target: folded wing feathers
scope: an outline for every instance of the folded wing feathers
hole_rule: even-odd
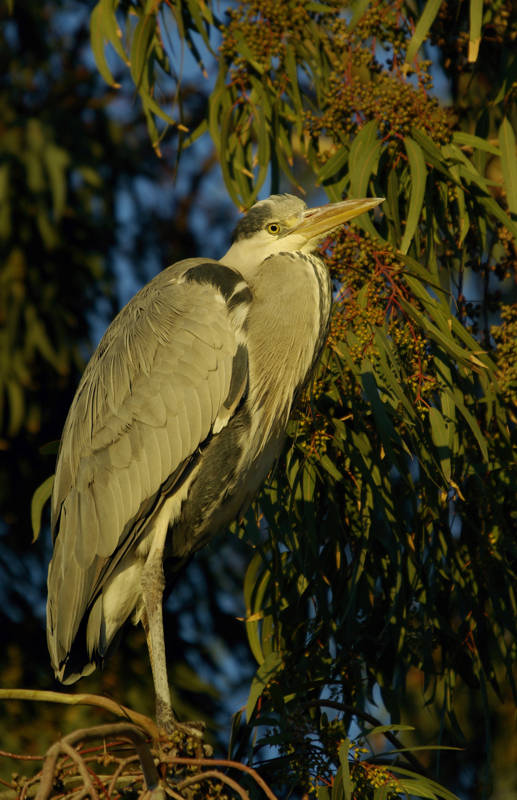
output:
[[[108,558],[120,544],[120,537],[136,514],[142,502],[156,493],[165,480],[190,456],[210,432],[229,390],[234,355],[237,347],[235,331],[227,307],[213,287],[205,284],[156,281],[153,292],[153,282],[118,316],[118,329],[109,328],[86,370],[65,425],[53,498],[53,526],[59,521],[59,532],[50,569],[55,572],[49,599],[49,638],[55,666],[62,662],[71,645],[100,568],[94,562]],[[55,632],[56,603],[59,602],[59,633]]]

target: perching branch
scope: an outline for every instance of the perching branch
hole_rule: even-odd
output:
[[[134,745],[139,757],[146,785],[153,800],[164,800],[165,796],[154,761],[143,734],[137,727],[129,723],[115,723],[76,730],[62,738],[49,748],[43,766],[39,788],[35,800],[47,800],[51,795],[58,757],[63,753],[69,756],[76,764],[84,782],[85,788],[92,800],[98,800],[98,794],[94,786],[83,758],[77,751],[73,749],[73,745],[86,739],[101,738],[112,736],[128,738]]]
[[[120,717],[126,718],[130,722],[143,730],[154,740],[159,740],[160,736],[159,730],[155,723],[148,717],[124,706],[109,698],[88,693],[82,693],[72,694],[50,691],[23,689],[0,689],[0,700],[31,700],[39,702],[51,702],[72,705],[88,705],[102,708]]]

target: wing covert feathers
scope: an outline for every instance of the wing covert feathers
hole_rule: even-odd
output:
[[[63,679],[64,663],[85,613],[89,608],[92,614],[87,633],[89,658],[95,645],[96,620],[101,614],[99,591],[117,565],[110,563],[136,545],[143,532],[138,520],[151,510],[157,494],[173,473],[179,475],[205,439],[225,425],[246,391],[247,364],[239,338],[246,315],[241,307],[237,315],[229,305],[237,286],[240,293],[245,285],[240,274],[215,262],[191,260],[165,270],[133,298],[109,327],[87,367],[77,391],[63,431],[52,500],[52,524],[55,548],[49,571],[48,637],[53,666]]]

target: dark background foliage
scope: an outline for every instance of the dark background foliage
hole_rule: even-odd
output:
[[[5,646],[0,653],[1,686],[53,688],[44,636],[45,579],[50,547],[44,510],[42,535],[32,544],[30,506],[34,489],[53,471],[54,447],[87,356],[118,307],[158,269],[189,254],[222,255],[237,214],[233,203],[244,206],[270,191],[322,187],[332,201],[345,194],[386,196],[381,215],[352,226],[324,249],[335,285],[335,311],[321,367],[294,415],[284,456],[245,522],[198,556],[167,601],[166,638],[177,709],[187,717],[203,716],[220,751],[259,764],[279,792],[325,791],[337,772],[339,744],[374,718],[416,727],[404,734],[408,745],[460,744],[462,752],[418,753],[424,767],[464,798],[517,796],[515,712],[516,479],[514,454],[517,315],[515,309],[517,178],[515,143],[516,17],[510,2],[375,3],[245,2],[222,8],[202,3],[122,3],[74,4],[53,1],[17,3],[1,17],[0,140],[0,622]],[[105,693],[145,713],[152,713],[152,693],[142,631],[128,630],[106,668],[80,683],[80,690]],[[58,734],[98,718],[91,711],[9,702],[2,711],[1,748],[41,753]],[[353,774],[357,796],[371,797],[383,774],[359,764],[357,752]],[[246,703],[250,725],[236,726],[229,745],[230,716]]]

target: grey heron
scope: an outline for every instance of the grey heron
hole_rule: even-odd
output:
[[[92,672],[105,656],[117,632],[128,619],[144,624],[156,696],[157,723],[170,730],[175,723],[168,686],[163,627],[164,558],[177,572],[203,544],[245,510],[279,454],[292,404],[311,373],[326,338],[331,308],[331,281],[316,247],[332,230],[383,201],[379,198],[351,199],[311,209],[299,198],[284,193],[256,203],[237,224],[230,249],[220,260],[189,258],[168,267],[141,289],[113,320],[88,363],[65,422],[58,457],[51,509],[54,548],[48,574],[47,636],[52,665],[58,680],[69,684]]]

